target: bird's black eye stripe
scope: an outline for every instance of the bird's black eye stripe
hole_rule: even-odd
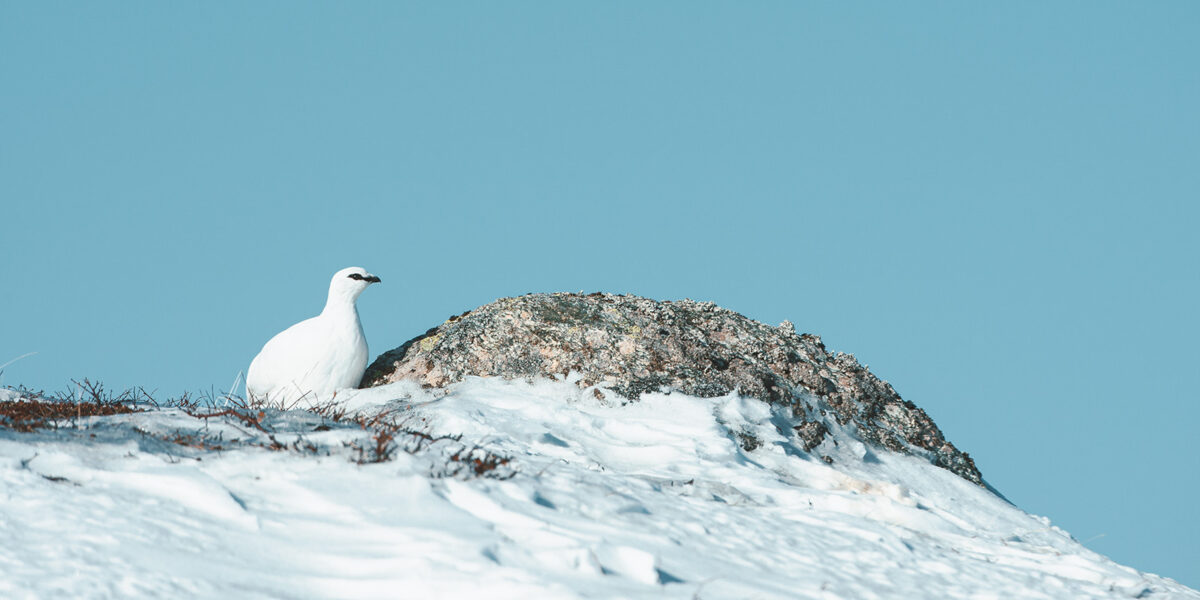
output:
[[[363,280],[364,278],[361,274],[357,273],[352,273],[348,275],[349,278],[357,280]]]

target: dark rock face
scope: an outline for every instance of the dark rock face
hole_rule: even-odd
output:
[[[790,405],[803,420],[795,432],[807,452],[818,446],[830,432],[822,420],[831,416],[841,425],[853,423],[863,440],[890,450],[920,455],[976,484],[983,481],[971,458],[948,442],[926,413],[901,397],[848,354],[830,354],[816,335],[797,335],[789,321],[773,328],[711,303],[690,301],[661,302],[634,296],[556,293],[505,298],[457,316],[377,358],[366,371],[362,386],[368,387],[409,379],[440,388],[470,375],[521,378],[562,376],[572,371],[580,374],[579,386],[598,385],[628,399],[637,399],[642,392],[670,389],[701,397],[723,396],[733,390],[775,404]],[[812,397],[822,399],[832,414],[805,401]]]

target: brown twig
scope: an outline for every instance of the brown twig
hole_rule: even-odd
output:
[[[261,421],[265,416],[265,412],[260,411],[255,415],[244,414],[235,409],[230,408],[225,410],[212,413],[200,414],[193,414],[192,417],[205,419],[226,416],[234,416],[248,425],[253,426],[264,433],[271,434],[262,426]]]

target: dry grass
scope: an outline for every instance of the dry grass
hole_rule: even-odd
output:
[[[449,473],[450,476],[465,476],[484,477],[500,479],[511,479],[517,472],[510,467],[511,459],[494,454],[478,446],[475,446],[467,450],[457,452],[450,457],[451,464],[459,467]]]
[[[245,440],[223,438],[221,433],[209,434],[206,430],[153,433],[136,426],[132,429],[140,435],[196,450],[220,452],[247,446],[306,454],[330,453],[300,436],[290,443],[279,442],[267,416],[296,409],[230,395],[210,393],[194,396],[186,394],[161,404],[140,387],[113,394],[102,385],[85,379],[74,384],[70,391],[49,394],[19,388],[23,401],[0,401],[0,427],[24,433],[46,428],[75,427],[78,419],[141,412],[148,406],[177,408],[197,420],[219,419],[226,422],[235,421],[260,433]],[[458,435],[436,435],[425,417],[404,409],[368,414],[350,413],[335,400],[306,409],[324,421],[314,431],[328,431],[337,426],[357,427],[367,433],[366,440],[343,442],[352,454],[352,460],[359,465],[389,462],[400,452],[415,455],[428,452],[435,448],[447,459],[445,464],[431,466],[430,477],[482,477],[506,479],[515,475],[510,458],[497,455],[477,445],[467,447]]]
[[[123,405],[102,405],[87,403],[65,403],[35,399],[24,401],[0,401],[0,425],[21,432],[30,432],[44,428],[57,428],[59,421],[80,419],[85,417],[106,416],[136,412],[136,409]]]
[[[142,388],[127,390],[115,396],[106,390],[102,384],[85,379],[81,382],[72,381],[75,386],[71,392],[60,392],[52,395],[23,389],[17,391],[26,399],[17,401],[0,401],[0,425],[21,432],[32,432],[38,429],[57,429],[64,420],[72,424],[77,420],[86,417],[107,416],[141,411],[135,404],[149,396]]]

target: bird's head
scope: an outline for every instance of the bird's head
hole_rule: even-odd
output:
[[[352,303],[370,284],[381,282],[380,278],[359,267],[349,267],[336,272],[331,280],[330,291],[330,296],[345,297]]]

